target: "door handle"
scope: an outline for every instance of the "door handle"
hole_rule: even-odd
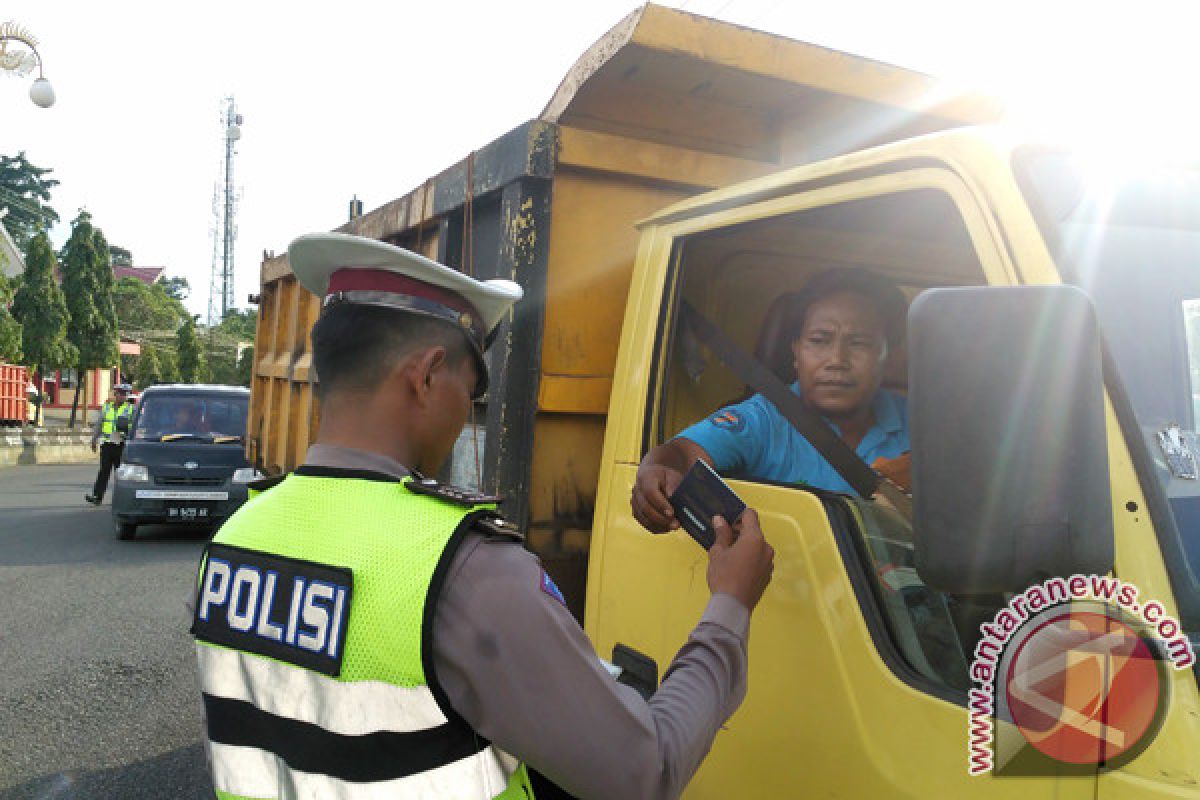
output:
[[[622,670],[617,677],[618,682],[629,686],[637,691],[647,700],[653,695],[657,688],[658,682],[658,670],[656,662],[650,657],[618,642],[614,647],[611,662]]]

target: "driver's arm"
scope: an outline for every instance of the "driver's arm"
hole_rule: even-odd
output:
[[[713,466],[713,459],[703,447],[687,438],[679,437],[650,450],[643,459],[639,468],[631,499],[631,508],[637,521],[652,532],[665,532],[680,527],[668,498],[673,494],[683,476],[696,460],[702,460]]]
[[[673,439],[649,451],[641,462],[631,497],[631,508],[636,519],[649,531],[662,533],[679,527],[668,499],[696,460],[702,459],[719,472],[754,472],[761,462],[769,431],[769,421],[762,404],[766,401],[757,396],[744,402],[724,408],[685,429]]]

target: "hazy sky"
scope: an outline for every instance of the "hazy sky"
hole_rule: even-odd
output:
[[[209,0],[203,3],[8,0],[0,5],[0,20],[13,19],[33,33],[59,100],[49,111],[34,106],[27,94],[31,79],[0,75],[0,154],[22,151],[61,181],[52,200],[64,221],[53,234],[59,244],[78,209],[86,206],[112,243],[131,249],[139,266],[161,266],[192,283],[191,310],[206,313],[213,251],[213,199],[223,152],[222,97],[232,93],[245,120],[235,163],[240,196],[236,253],[236,303],[256,289],[262,251],[282,251],[296,234],[340,226],[355,193],[369,210],[394,199],[514,126],[537,115],[578,55],[637,5],[629,0],[547,0],[335,3]],[[1006,96],[1024,116],[1046,121],[1102,118],[1104,129],[1123,130],[1136,122],[1147,136],[1194,140],[1200,4],[1183,0],[1130,2],[918,0],[674,0],[667,5],[906,66]]]

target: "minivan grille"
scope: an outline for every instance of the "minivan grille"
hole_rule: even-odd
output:
[[[158,485],[173,486],[219,486],[223,483],[223,479],[219,477],[200,477],[178,476],[155,476],[155,483]]]

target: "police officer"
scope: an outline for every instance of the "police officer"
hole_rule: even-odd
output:
[[[535,556],[521,546],[522,536],[496,513],[494,499],[424,479],[442,466],[488,379],[483,353],[497,324],[523,292],[503,279],[480,282],[415,254],[376,241],[338,234],[302,236],[289,247],[290,264],[301,284],[326,300],[311,336],[322,411],[319,433],[300,468],[246,503],[217,533],[200,569],[193,617],[214,784],[220,797],[544,798],[563,790],[582,798],[672,798],[680,794],[746,691],[748,617],[770,579],[773,553],[749,510],[735,531],[721,522],[709,559],[710,602],[650,701],[610,677]]]
[[[123,383],[115,385],[111,391],[109,399],[104,404],[94,429],[90,447],[95,454],[99,443],[100,465],[92,492],[84,496],[86,501],[95,505],[100,505],[106,490],[111,471],[120,465],[126,434],[118,428],[118,420],[124,420],[127,426],[133,410],[133,403],[129,401],[131,385]]]

